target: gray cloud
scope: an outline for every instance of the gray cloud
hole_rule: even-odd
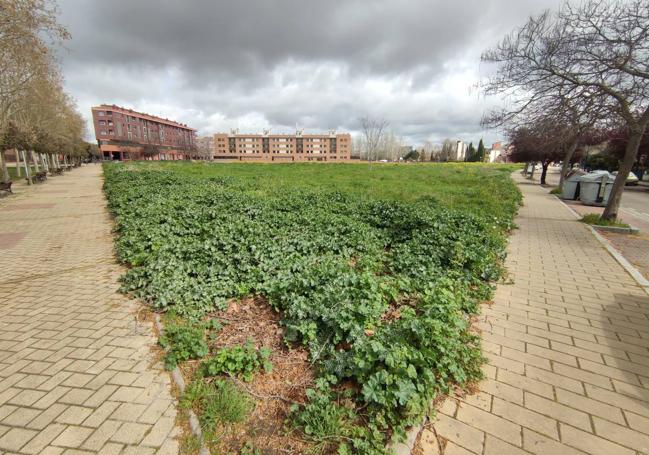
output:
[[[314,1],[282,0],[196,0],[181,2],[174,0],[114,0],[107,2],[80,0],[59,0],[62,20],[73,36],[61,54],[67,87],[77,99],[84,114],[89,116],[89,106],[105,102],[120,104],[187,122],[205,134],[233,127],[256,129],[267,126],[286,130],[298,125],[311,129],[357,129],[359,116],[368,115],[387,118],[395,132],[416,144],[430,138],[439,142],[446,136],[475,140],[484,134],[478,123],[484,109],[496,101],[484,100],[468,89],[480,75],[479,56],[484,47],[492,44],[534,12],[557,5],[560,0],[455,0],[346,0]]]

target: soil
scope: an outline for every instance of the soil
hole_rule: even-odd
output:
[[[272,309],[263,298],[257,297],[231,302],[226,311],[214,313],[210,316],[224,324],[209,349],[214,352],[220,348],[244,344],[250,339],[256,348],[266,347],[271,350],[270,360],[274,369],[269,373],[258,372],[250,383],[231,378],[239,388],[247,392],[255,402],[254,410],[245,422],[224,428],[220,440],[212,445],[213,453],[238,453],[246,443],[266,454],[299,454],[307,452],[309,443],[299,438],[299,434],[291,433],[286,423],[290,408],[294,404],[304,404],[306,400],[305,390],[313,386],[314,372],[309,361],[307,350],[301,347],[288,347],[283,339],[283,330],[279,322],[280,315]]]

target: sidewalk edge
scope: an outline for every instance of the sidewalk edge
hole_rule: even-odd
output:
[[[209,455],[210,453],[205,444],[199,420],[197,416],[193,410],[189,407],[188,411],[190,432],[191,431],[195,437],[199,439],[201,446],[199,450],[199,455]],[[186,386],[183,376],[178,366],[171,372],[171,376],[181,395],[183,394]],[[157,330],[161,334],[165,331],[159,314],[155,313],[154,320]]]
[[[639,286],[649,295],[649,281],[639,272],[637,268],[630,263],[609,241],[600,234],[591,226],[584,223],[594,236],[625,270],[629,273]],[[558,197],[555,194],[554,196],[576,219],[580,219],[581,217],[578,213]]]

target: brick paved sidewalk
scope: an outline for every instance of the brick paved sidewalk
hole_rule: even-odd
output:
[[[153,356],[151,347],[155,342],[151,323],[139,321],[137,317],[138,304],[117,293],[118,279],[122,272],[114,260],[110,221],[101,189],[101,166],[88,165],[7,198],[0,199],[0,396],[0,453],[48,454],[71,453],[178,453],[175,427],[176,407],[170,393],[170,378]]]
[[[600,454],[604,455],[649,453],[649,297],[582,224],[577,221],[547,190],[519,179],[526,200],[516,221],[520,229],[511,236],[507,265],[515,284],[498,286],[493,306],[483,308],[480,325],[483,332],[483,347],[489,363],[484,368],[486,379],[480,383],[480,393],[461,399],[447,399],[432,426],[422,433],[422,446],[425,454],[438,454],[441,447],[446,455],[467,454],[501,455],[531,453],[545,455]]]

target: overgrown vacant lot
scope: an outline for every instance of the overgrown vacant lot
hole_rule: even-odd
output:
[[[481,359],[478,336],[470,330],[470,321],[480,302],[490,299],[493,282],[501,277],[506,237],[521,198],[509,175],[511,166],[454,164],[390,165],[342,164],[140,164],[106,165],[106,192],[116,220],[118,257],[131,267],[123,279],[123,289],[165,312],[166,332],[160,343],[167,349],[166,362],[170,369],[178,364],[193,381],[181,403],[198,413],[210,446],[220,453],[269,453],[302,452],[383,453],[386,444],[427,413],[431,400],[451,387],[479,379]]]

